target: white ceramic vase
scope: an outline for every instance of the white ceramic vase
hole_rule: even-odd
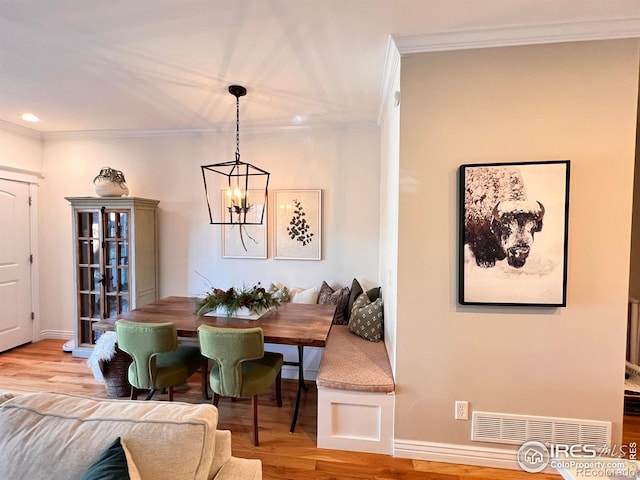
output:
[[[101,197],[119,197],[126,196],[130,193],[126,183],[113,182],[108,179],[99,178],[94,182],[96,194]]]

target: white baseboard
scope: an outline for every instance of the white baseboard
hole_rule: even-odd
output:
[[[74,331],[46,330],[42,330],[39,335],[40,340],[48,339],[52,339],[69,340],[74,338]]]
[[[395,439],[394,444],[394,457],[403,458],[477,466],[493,468],[516,470],[522,471],[517,461],[517,448],[495,448],[467,445],[449,444]],[[559,474],[554,468],[547,466],[542,473]]]
[[[461,464],[507,469],[520,469],[516,460],[517,449],[495,448],[453,444],[448,444],[395,439],[394,444],[394,457]]]
[[[287,365],[282,366],[282,378],[289,379],[293,379],[298,380],[298,367]],[[305,369],[303,372],[305,381],[313,382],[315,383],[317,376],[317,370],[309,370]]]

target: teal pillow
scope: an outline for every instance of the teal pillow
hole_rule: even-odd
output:
[[[128,467],[126,455],[122,445],[120,437],[117,437],[112,443],[98,458],[88,469],[83,475],[81,480],[131,480]]]
[[[367,293],[362,293],[356,300],[353,305],[348,326],[350,331],[359,336],[373,342],[377,342],[381,340],[383,335],[383,306],[382,299],[378,298],[372,302]]]

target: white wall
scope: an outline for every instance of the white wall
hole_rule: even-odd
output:
[[[235,135],[231,132],[219,134],[117,139],[90,139],[50,140],[45,142],[43,168],[46,179],[42,187],[41,202],[45,217],[41,229],[41,280],[42,330],[73,332],[74,300],[72,281],[71,213],[66,196],[95,196],[92,180],[101,167],[108,165],[124,172],[132,196],[159,199],[160,295],[199,295],[210,287],[201,275],[220,288],[260,282],[268,287],[271,282],[319,288],[323,280],[335,286],[349,285],[355,276],[378,281],[379,167],[379,133],[377,129],[361,130],[300,130],[241,134],[240,148],[242,159],[271,172],[270,196],[275,189],[323,189],[322,261],[275,260],[271,257],[272,233],[269,227],[269,258],[265,260],[221,258],[221,226],[209,225],[200,165],[234,159]]]
[[[396,403],[395,438],[427,453],[442,445],[497,447],[470,441],[471,422],[454,420],[454,400],[469,400],[471,410],[613,421],[613,443],[621,443],[625,341],[638,76],[638,40],[621,40],[416,54],[402,58],[401,75],[402,103],[401,119]],[[460,164],[552,159],[571,159],[568,277],[568,304],[566,308],[464,307],[457,304],[457,171]]]
[[[42,169],[42,142],[38,135],[28,135],[11,132],[5,129],[0,128],[0,166],[5,167],[39,173]]]

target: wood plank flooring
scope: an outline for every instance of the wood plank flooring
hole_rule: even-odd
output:
[[[294,434],[288,433],[295,399],[295,381],[283,380],[283,408],[276,408],[275,390],[261,396],[259,410],[260,446],[255,448],[252,443],[251,401],[222,399],[219,406],[219,428],[232,430],[233,454],[238,457],[262,459],[263,465],[263,479],[268,480],[346,480],[362,479],[375,480],[521,480],[535,478],[526,472],[396,458],[391,456],[320,449],[316,448],[316,412],[317,392],[313,382],[309,382],[309,390],[304,393],[297,427]],[[62,340],[45,340],[0,353],[0,389],[29,392],[40,391],[66,392],[108,399],[104,385],[96,383],[84,359],[75,358],[69,353],[62,352]],[[201,402],[199,373],[191,378],[185,387],[176,390],[175,401]],[[640,417],[625,417],[624,442],[638,441],[640,430]],[[536,474],[535,480],[561,479],[560,475]],[[153,400],[167,400],[167,395],[157,393]]]

